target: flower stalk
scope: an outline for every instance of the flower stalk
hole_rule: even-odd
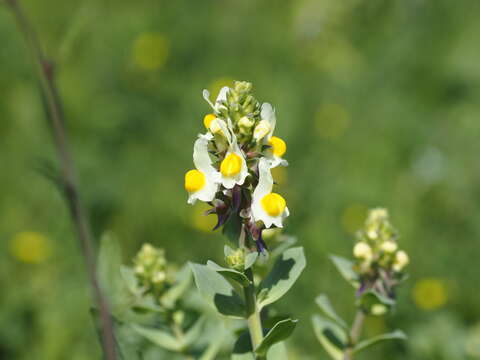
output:
[[[251,269],[246,269],[245,274],[250,281],[250,283],[248,286],[244,286],[244,293],[246,305],[246,317],[248,326],[253,349],[257,348],[263,340],[263,331],[260,314],[256,303],[255,288],[253,280],[253,273]]]
[[[64,194],[82,251],[88,276],[100,314],[102,347],[104,355],[107,360],[113,360],[117,359],[112,321],[110,317],[108,305],[96,278],[96,265],[90,226],[87,219],[86,212],[80,198],[77,181],[74,169],[74,163],[69,148],[67,136],[65,129],[65,122],[61,98],[55,84],[55,70],[53,64],[44,53],[39,39],[35,30],[23,10],[18,0],[6,0],[7,5],[13,14],[19,29],[23,34],[32,53],[38,71],[41,87],[45,100],[55,146],[60,164],[62,185]]]
[[[349,342],[344,355],[344,360],[353,360],[353,350],[359,339],[360,338],[366,316],[363,310],[359,309],[356,313],[350,332],[349,337]]]

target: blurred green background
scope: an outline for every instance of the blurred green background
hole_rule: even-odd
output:
[[[58,83],[64,99],[70,137],[84,197],[96,236],[110,229],[121,239],[127,261],[147,241],[166,249],[168,259],[174,262],[220,260],[224,242],[220,234],[207,231],[215,220],[202,217],[202,206],[188,207],[183,186],[183,173],[192,167],[192,142],[203,129],[202,120],[209,108],[200,95],[203,87],[214,92],[234,79],[253,81],[258,100],[271,102],[277,109],[277,134],[287,141],[289,168],[276,174],[291,211],[286,232],[297,236],[306,250],[308,265],[299,282],[277,307],[301,319],[296,331],[288,345],[293,359],[327,359],[313,335],[309,317],[317,310],[313,300],[319,292],[328,292],[339,312],[353,318],[353,294],[326,259],[329,253],[350,256],[354,231],[362,224],[367,207],[384,206],[390,208],[392,220],[401,233],[400,245],[411,255],[410,280],[399,290],[399,306],[395,315],[367,322],[367,335],[398,327],[411,336],[408,342],[381,345],[358,359],[389,359],[448,360],[480,358],[480,299],[479,285],[480,190],[479,142],[480,90],[480,2],[472,0],[326,0],[266,1],[110,0],[96,1],[24,0],[24,5],[49,53],[58,64]],[[90,302],[83,265],[63,201],[53,185],[35,170],[46,161],[56,161],[29,52],[5,6],[0,3],[0,359],[99,359],[99,346],[88,313]]]

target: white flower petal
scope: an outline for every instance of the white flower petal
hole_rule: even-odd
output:
[[[202,93],[203,97],[209,104],[212,108],[214,110],[215,110],[215,106],[214,105],[210,100],[210,92],[206,89],[204,89]]]
[[[206,177],[211,179],[215,182],[218,182],[219,176],[219,172],[213,167],[212,162],[208,150],[208,145],[209,141],[213,138],[213,134],[208,133],[204,135],[200,134],[198,138],[194,144],[193,161],[196,168],[203,173]]]
[[[285,167],[289,165],[287,160],[284,159],[280,157],[274,155],[268,158],[270,160],[271,164],[271,168],[274,168],[278,166],[283,166]]]
[[[275,111],[271,105],[271,104],[267,103],[263,103],[261,109],[261,119],[264,120],[268,121],[270,124],[270,130],[268,134],[264,138],[266,143],[268,143],[268,141],[272,136],[275,129],[276,124],[276,120]]]
[[[225,86],[220,89],[222,90],[220,90],[216,100],[216,105],[218,106],[221,100],[222,101],[226,101],[227,99],[227,94],[229,90],[229,87],[227,86]]]
[[[265,158],[261,158],[259,162],[259,182],[253,193],[251,211],[252,209],[252,216],[254,221],[262,221],[266,228],[270,228],[273,224],[279,228],[283,227],[283,220],[289,216],[289,209],[286,207],[282,214],[275,216],[269,215],[264,209],[261,202],[265,196],[271,193],[273,186],[273,178],[271,174],[271,162]]]
[[[205,186],[201,189],[193,193],[189,194],[189,197],[187,202],[190,204],[194,204],[195,203],[197,199],[206,202],[212,201],[214,199],[219,187],[219,184],[216,182],[210,177],[206,176],[206,182]]]

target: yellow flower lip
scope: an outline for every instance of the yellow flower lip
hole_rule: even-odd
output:
[[[286,206],[286,202],[284,198],[280,195],[276,193],[270,193],[266,195],[261,199],[261,204],[266,213],[271,216],[276,217],[283,213],[285,210]]]
[[[205,116],[203,120],[204,126],[208,129],[209,129],[212,122],[216,117],[215,114],[211,113],[206,115]]]
[[[185,182],[184,186],[186,191],[190,193],[198,191],[202,189],[205,185],[206,181],[205,176],[201,171],[195,169],[188,171],[185,175]]]
[[[269,140],[269,145],[272,146],[272,151],[274,155],[278,157],[282,157],[285,153],[287,148],[286,145],[285,141],[278,137],[274,136],[272,136]]]
[[[230,153],[230,154],[226,156],[224,160],[221,162],[220,169],[221,174],[226,177],[231,177],[236,175],[240,173],[242,165],[242,160],[240,156],[234,153]]]

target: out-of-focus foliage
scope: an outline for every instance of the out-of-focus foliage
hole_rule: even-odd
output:
[[[279,175],[292,215],[287,226],[306,250],[308,266],[295,287],[295,294],[278,302],[279,311],[295,313],[300,320],[293,337],[287,345],[293,359],[316,359],[324,356],[310,328],[309,315],[316,310],[314,296],[327,289],[336,309],[343,314],[351,310],[350,288],[340,281],[328,259],[326,253],[348,254],[353,246],[351,232],[362,223],[368,206],[387,206],[411,260],[409,271],[411,277],[399,293],[397,313],[367,322],[367,335],[387,332],[399,326],[412,340],[382,345],[367,354],[367,359],[479,359],[480,294],[477,290],[480,226],[480,168],[478,164],[480,125],[479,1],[390,0],[204,1],[35,1],[25,0],[24,4],[49,52],[56,59],[59,86],[64,98],[70,136],[85,199],[96,236],[109,229],[121,237],[126,263],[144,241],[165,248],[172,262],[181,263],[221,257],[222,235],[208,232],[212,219],[201,217],[202,207],[187,207],[183,184],[184,170],[191,166],[192,141],[203,128],[202,118],[209,110],[200,95],[205,86],[215,95],[220,86],[235,79],[253,81],[258,97],[277,105],[278,133],[287,143],[288,174]],[[0,165],[0,287],[0,359],[98,359],[100,350],[89,314],[90,301],[83,266],[64,205],[54,186],[40,174],[56,163],[29,54],[7,9],[0,3]],[[452,345],[439,341],[452,338]]]

